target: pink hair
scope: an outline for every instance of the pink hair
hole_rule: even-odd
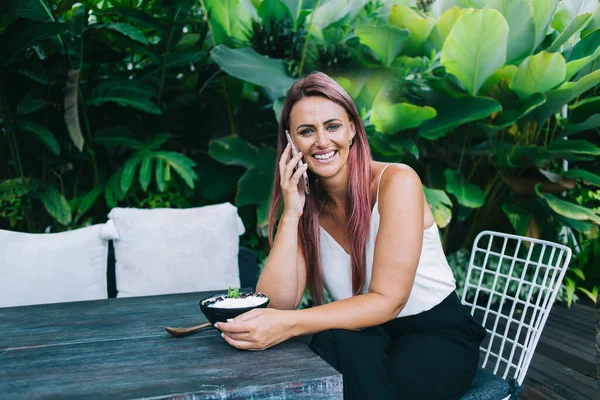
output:
[[[366,270],[365,245],[370,226],[371,210],[371,155],[364,127],[352,98],[337,82],[321,72],[315,72],[302,79],[296,81],[289,90],[283,105],[278,130],[277,162],[279,161],[287,143],[285,130],[289,130],[290,112],[295,104],[306,97],[318,96],[327,98],[341,106],[346,110],[350,121],[354,123],[356,134],[349,152],[347,164],[349,183],[346,198],[346,209],[348,233],[351,245],[351,262],[353,295],[361,294],[365,280]],[[324,191],[319,185],[316,175],[308,171],[311,194],[307,195],[303,213],[298,226],[299,244],[307,266],[307,279],[313,301],[316,305],[323,303],[323,287],[319,251],[319,213],[326,199]],[[269,236],[271,247],[274,239],[273,235],[277,221],[281,214],[283,205],[278,164],[276,163],[275,175],[269,217]]]

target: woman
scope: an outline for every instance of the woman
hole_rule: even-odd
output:
[[[458,399],[469,387],[477,369],[479,345],[486,333],[462,307],[455,293],[455,281],[442,250],[438,230],[425,198],[419,177],[409,166],[398,164],[385,164],[371,160],[366,134],[354,103],[340,85],[323,73],[314,73],[292,85],[283,105],[279,127],[278,166],[276,173],[270,216],[270,238],[276,225],[276,233],[268,260],[256,288],[271,298],[270,308],[253,310],[218,326],[227,342],[238,349],[263,350],[295,336],[314,334],[310,347],[343,375],[345,399]],[[317,306],[296,311],[307,283]],[[321,305],[324,286],[335,301]],[[302,175],[308,171],[310,194],[305,193]],[[285,135],[286,130],[299,153],[294,156]]]

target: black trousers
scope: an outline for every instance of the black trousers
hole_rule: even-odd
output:
[[[417,315],[399,318],[386,323],[359,331],[339,330],[328,330],[314,335],[310,344],[311,349],[343,375],[344,389],[344,399],[386,400],[390,399],[417,400],[442,400],[459,399],[470,387],[476,372],[479,356],[479,347],[487,331],[475,321],[454,292],[432,309]]]

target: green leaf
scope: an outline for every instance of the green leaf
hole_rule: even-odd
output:
[[[211,32],[213,36],[213,44],[216,46],[225,43],[229,38],[241,41],[246,41],[248,37],[246,33],[251,25],[252,17],[243,6],[239,0],[203,0],[208,10],[209,19],[211,26]]]
[[[405,50],[405,54],[419,56],[424,54],[424,50],[423,47],[437,21],[428,17],[424,17],[409,7],[398,5],[392,7],[389,19],[389,23],[400,28],[409,30],[410,34],[407,40],[407,45]]]
[[[216,160],[227,165],[236,165],[248,168],[254,167],[260,163],[261,155],[259,149],[240,138],[236,136],[231,136],[213,140],[209,143],[209,155]]]
[[[600,127],[600,113],[589,116],[587,119],[580,123],[572,124],[567,124],[558,136],[560,138],[569,136],[581,132],[595,129]]]
[[[594,144],[584,140],[565,140],[559,139],[553,141],[547,146],[547,150],[551,152],[586,154],[597,156],[600,155],[600,147]]]
[[[583,29],[581,33],[581,37],[582,39],[586,37],[592,33],[600,29],[600,5],[599,3],[595,10],[592,19],[587,26]]]
[[[36,112],[44,107],[48,104],[46,100],[39,96],[39,95],[36,91],[32,90],[25,94],[25,95],[19,103],[17,107],[17,112],[20,114],[30,114]]]
[[[464,14],[472,12],[472,10],[455,6],[449,9],[448,9],[441,15],[431,32],[429,39],[432,43],[435,49],[439,52],[442,48],[445,41],[448,35],[458,19],[464,15]]]
[[[138,29],[129,24],[120,22],[113,22],[109,23],[90,25],[90,28],[99,29],[108,29],[119,33],[133,40],[145,45],[148,44],[147,40],[144,34]]]
[[[434,140],[445,135],[450,130],[466,123],[483,119],[494,113],[502,110],[501,105],[496,101],[490,98],[478,97],[462,97],[458,98],[449,98],[442,101],[435,105],[437,113],[436,117],[423,123],[419,129],[419,136],[423,137],[430,140]]]
[[[63,225],[69,225],[72,221],[71,209],[63,194],[58,191],[55,187],[49,187],[43,191],[38,192],[38,197],[41,201],[49,214],[59,223]]]
[[[17,19],[7,28],[0,34],[0,65],[7,65],[18,55],[24,50],[29,48],[42,39],[58,35],[67,29],[67,25],[53,22],[42,22],[38,21]]]
[[[303,3],[303,0],[282,0],[285,5],[287,6],[291,13],[293,18],[292,20],[294,24],[294,31],[296,30],[298,25],[298,21],[301,11]]]
[[[77,214],[75,220],[77,220],[84,214],[91,209],[96,202],[100,195],[104,190],[104,185],[97,185],[89,192],[82,197],[77,210]]]
[[[566,70],[566,64],[563,56],[559,53],[548,53],[543,51],[531,56],[527,57],[520,65],[511,83],[510,88],[517,93],[521,99],[527,99],[537,92],[545,92],[556,87],[565,80]]]
[[[567,62],[567,79],[569,79],[586,66],[600,57],[600,29],[590,34],[581,40],[573,47],[565,51],[563,54]]]
[[[495,9],[502,13],[508,24],[509,28],[507,55],[507,62],[519,61],[525,58],[531,54],[534,48],[536,37],[535,25],[533,15],[533,7],[531,1],[527,0],[492,0],[485,8]]]
[[[156,135],[144,143],[142,147],[141,148],[142,151],[147,151],[156,150],[163,146],[166,142],[171,136],[169,133],[162,133]]]
[[[571,270],[576,276],[580,278],[580,279],[585,281],[585,275],[581,269],[577,268],[570,268],[570,272]]]
[[[565,83],[556,89],[545,93],[547,100],[545,104],[536,110],[536,119],[539,126],[543,123],[553,114],[561,109],[563,105],[567,104],[572,100],[592,88],[600,84],[600,70],[597,70],[592,73],[580,79],[576,83],[570,82]]]
[[[154,90],[149,87],[134,81],[113,78],[102,82],[93,89],[87,100],[87,104],[98,106],[108,102],[112,102],[124,106],[130,106],[142,111],[157,115],[161,114],[160,108],[149,99],[155,96]]]
[[[442,190],[428,188],[424,186],[423,187],[427,202],[433,214],[436,224],[441,228],[446,227],[450,222],[452,218],[452,202],[445,192]]]
[[[570,202],[562,200],[549,193],[541,193],[538,188],[542,185],[536,185],[536,192],[538,197],[544,200],[552,210],[561,215],[568,218],[581,221],[586,221],[588,220],[600,225],[600,215],[598,215],[592,210]]]
[[[144,158],[141,165],[140,170],[140,184],[144,192],[146,192],[150,183],[152,171],[152,157],[149,155]]]
[[[377,98],[371,111],[371,121],[377,130],[382,133],[389,134],[393,134],[402,130],[419,127],[423,122],[436,117],[436,110],[428,106],[422,107],[406,103],[391,104],[385,100]]]
[[[587,296],[596,304],[597,304],[598,293],[600,292],[600,287],[598,286],[594,286],[593,292],[591,292],[585,288],[583,287],[577,287],[577,290],[581,291],[583,293]]]
[[[382,64],[389,67],[405,45],[410,32],[405,29],[401,29],[395,26],[389,25],[385,25],[371,26],[365,25],[355,28],[355,33],[358,37],[361,43],[369,47],[378,57]]]
[[[517,71],[518,67],[514,65],[505,65],[499,69],[489,78],[485,82],[480,89],[480,93],[483,95],[487,95],[498,89],[498,88],[502,83],[506,83],[506,85],[509,85]]]
[[[514,230],[517,235],[526,236],[528,226],[532,217],[527,211],[523,209],[517,204],[512,204],[505,202],[503,205],[502,209],[505,214],[509,220],[514,229]]]
[[[65,107],[65,112],[64,117],[70,137],[77,149],[81,152],[84,144],[84,140],[78,115],[79,93],[79,88],[80,70],[69,70],[67,76],[64,101]]]
[[[258,8],[258,16],[262,19],[263,23],[267,23],[277,21],[281,21],[288,17],[292,24],[295,20],[291,10],[289,8],[282,0],[264,0]]]
[[[97,15],[115,14],[120,16],[129,21],[133,21],[145,27],[153,29],[160,33],[167,33],[167,27],[161,23],[158,18],[154,18],[142,10],[134,8],[114,7],[103,10],[98,10],[94,12]]]
[[[536,37],[534,48],[536,48],[542,41],[546,35],[546,31],[548,26],[551,22],[556,11],[559,0],[531,0],[533,7],[533,12]]]
[[[117,125],[104,129],[95,132],[94,139],[93,137],[95,143],[109,147],[121,146],[132,149],[141,149],[145,143],[133,137],[132,134],[127,127]]]
[[[26,131],[34,134],[53,154],[58,155],[60,154],[60,147],[58,142],[53,134],[46,128],[36,123],[31,121],[23,120],[15,123],[17,129],[21,131]]]
[[[284,92],[293,84],[294,79],[288,76],[286,71],[286,67],[283,61],[262,56],[251,48],[233,49],[221,45],[212,49],[211,54],[211,58],[227,73],[239,79],[253,83],[257,85],[267,87],[277,91]]]
[[[17,198],[34,191],[38,189],[39,183],[36,179],[32,178],[25,177],[23,178],[16,178],[7,180],[0,182],[0,201],[9,200]]]
[[[546,99],[543,93],[534,93],[527,101],[515,104],[515,108],[504,110],[500,113],[494,121],[494,125],[486,125],[486,127],[490,133],[494,133],[501,129],[508,127],[520,120],[531,112],[545,103]]]
[[[125,163],[123,167],[122,171],[120,175],[120,189],[122,193],[127,193],[133,182],[136,169],[138,165],[141,161],[141,157],[139,155],[135,155],[128,159]]]
[[[122,170],[121,169],[114,174],[113,174],[107,183],[105,190],[105,197],[106,203],[109,208],[113,208],[117,206],[118,200],[123,200],[126,194],[121,190],[120,185]]]
[[[578,15],[569,25],[555,40],[546,50],[551,53],[559,50],[561,46],[565,43],[574,35],[585,27],[589,22],[592,18],[592,13]]]
[[[194,170],[196,163],[186,156],[180,153],[163,151],[154,153],[155,158],[161,159],[167,163],[167,171],[169,171],[169,167],[175,171],[191,189],[194,189],[195,185],[194,181],[199,178]],[[167,172],[165,172],[165,180],[169,180],[167,177]]]
[[[177,48],[187,49],[188,48],[193,46],[203,37],[199,34],[195,33],[188,33],[183,36],[182,37],[177,44]]]
[[[476,10],[462,16],[456,22],[445,41],[442,49],[441,62],[448,72],[456,76],[465,87],[469,94],[476,95],[485,81],[506,62],[506,57],[508,33],[509,28],[503,16],[496,10]]]
[[[352,0],[331,0],[327,1],[323,1],[319,2],[318,7],[313,10],[312,13],[307,16],[307,22],[313,27],[321,31],[330,25],[341,20],[348,14],[351,9],[352,4]]]
[[[166,187],[165,172],[165,168],[166,164],[164,160],[158,159],[157,158],[156,163],[156,167],[155,174],[157,185],[161,193],[162,191],[163,193]]]
[[[48,2],[44,0],[4,0],[10,3],[9,9],[11,9],[13,14],[22,17],[35,20],[48,21],[55,21],[51,10]]]
[[[485,197],[483,191],[476,185],[468,183],[465,183],[462,177],[458,171],[449,169],[447,169],[443,172],[446,179],[446,191],[454,195],[460,204],[469,208],[480,208],[485,202]]]
[[[270,150],[265,156],[269,159],[272,159],[272,163],[264,162],[266,163],[258,165],[247,170],[238,182],[238,192],[236,200],[236,205],[239,207],[252,204],[260,204],[268,199],[271,193],[274,179],[274,162],[275,156],[274,151]]]

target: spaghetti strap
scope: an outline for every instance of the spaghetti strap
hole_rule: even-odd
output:
[[[376,203],[379,199],[379,192],[381,181],[382,176],[385,171],[391,164],[387,164],[383,169],[379,176],[377,191]]]

